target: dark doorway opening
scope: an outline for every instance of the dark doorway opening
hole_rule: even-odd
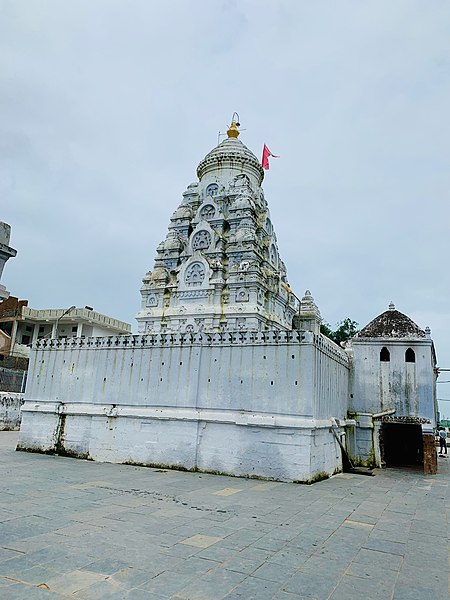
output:
[[[423,446],[422,429],[420,425],[413,424],[383,423],[380,432],[380,446],[382,462],[388,467],[411,466],[423,465]]]

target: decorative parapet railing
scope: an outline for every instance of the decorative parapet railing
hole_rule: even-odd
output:
[[[340,349],[335,343],[330,340],[325,336],[321,334],[314,334],[314,342],[319,349],[326,354],[334,359],[339,361],[343,364],[348,365],[349,361],[349,357],[345,351]]]
[[[343,364],[348,365],[347,355],[321,335],[315,335],[311,332],[305,331],[283,331],[273,330],[260,332],[252,331],[221,332],[211,333],[204,332],[190,333],[171,333],[124,335],[100,337],[53,339],[39,339],[34,346],[35,349],[44,350],[87,348],[140,348],[178,346],[205,346],[212,347],[217,346],[288,345],[313,344],[321,351]]]

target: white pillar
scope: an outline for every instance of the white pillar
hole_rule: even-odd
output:
[[[14,356],[14,349],[16,342],[16,338],[18,325],[18,321],[14,320],[12,325],[11,336],[10,354]]]
[[[31,342],[33,347],[37,340],[39,329],[39,324],[35,323],[34,326],[32,338],[32,340]]]

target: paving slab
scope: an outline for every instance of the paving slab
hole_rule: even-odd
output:
[[[0,598],[7,600],[63,600],[253,600],[382,600],[449,599],[450,485],[450,462],[440,461],[437,476],[425,476],[416,470],[389,469],[376,471],[374,478],[342,473],[311,486],[96,462],[14,451],[18,433],[0,431]]]

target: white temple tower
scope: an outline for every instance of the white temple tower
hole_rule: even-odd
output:
[[[199,164],[197,170],[198,182],[189,185],[183,196],[183,200],[170,219],[169,230],[165,240],[158,245],[153,271],[148,272],[143,280],[141,309],[136,316],[140,333],[183,332],[241,330],[291,330],[297,302],[287,283],[285,266],[280,257],[268,207],[261,186],[265,172],[256,157],[239,139],[238,123],[234,119],[227,132],[227,138],[210,152]]]
[[[0,222],[0,281],[1,279],[2,273],[5,265],[8,259],[16,256],[17,252],[16,250],[9,246],[10,238],[11,226],[3,222]],[[6,287],[0,284],[0,301],[4,299],[9,297],[9,293],[6,289]]]

